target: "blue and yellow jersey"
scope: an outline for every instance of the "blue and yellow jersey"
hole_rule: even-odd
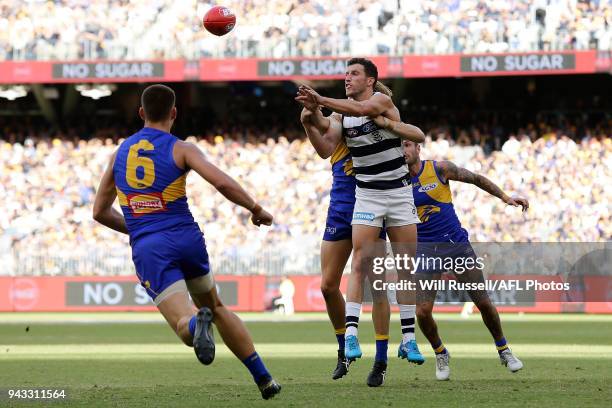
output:
[[[436,162],[431,160],[426,160],[422,162],[420,173],[416,176],[412,177],[412,184],[414,201],[421,223],[417,225],[418,237],[418,241],[429,242],[449,242],[446,238],[462,228],[453,206],[452,201],[452,195],[448,181],[444,183],[438,175],[436,167]]]
[[[332,167],[333,182],[330,194],[330,209],[340,212],[352,212],[355,204],[355,198],[356,180],[354,175],[352,157],[343,139],[336,148],[330,159]]]
[[[173,147],[178,139],[171,134],[152,128],[145,128],[126,139],[119,147],[114,164],[113,171],[119,202],[124,215],[131,240],[148,233],[156,232],[182,225],[194,225],[194,220],[187,203],[186,190],[186,171],[176,166],[173,157]]]

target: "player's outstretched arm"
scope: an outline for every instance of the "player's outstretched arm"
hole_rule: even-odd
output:
[[[301,114],[301,122],[310,141],[319,156],[324,159],[329,158],[333,153],[342,137],[342,126],[338,119],[332,114],[330,117],[324,117],[319,109],[315,107],[314,112],[304,107]],[[322,122],[325,125],[321,126]]]
[[[458,181],[466,183],[473,184],[492,195],[500,199],[505,203],[509,205],[522,207],[522,211],[526,211],[529,207],[529,203],[527,199],[520,197],[511,197],[504,193],[502,189],[486,177],[482,175],[474,173],[464,168],[459,167],[450,161],[441,161],[437,163],[437,167],[440,174],[446,181],[451,180]]]
[[[178,152],[176,156],[178,165],[186,169],[192,169],[213,186],[218,191],[229,200],[236,204],[248,209],[252,214],[251,220],[254,225],[271,225],[274,217],[267,212],[231,177],[214,165],[208,161],[200,149],[195,144],[184,142],[177,142]]]
[[[401,138],[405,139],[410,140],[416,143],[421,143],[425,140],[425,136],[422,130],[416,126],[398,121],[392,120],[386,117],[380,115],[372,119],[378,126],[390,131],[395,134]]]
[[[93,209],[93,218],[98,222],[112,229],[122,233],[128,234],[127,227],[123,215],[112,207],[117,195],[113,172],[113,166],[116,154],[116,151],[112,156],[109,164],[101,180],[95,197]]]
[[[348,99],[338,99],[320,96],[314,89],[303,84],[299,89],[298,101],[311,97],[315,100],[317,104],[325,107],[333,111],[346,116],[366,116],[375,117],[382,114],[388,110],[395,107],[390,97],[381,93],[377,93],[365,101],[359,101]]]

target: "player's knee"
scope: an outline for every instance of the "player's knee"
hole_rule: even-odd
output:
[[[351,269],[352,273],[358,274],[366,276],[368,272],[373,270],[373,257],[369,256],[363,251],[354,251],[353,254]]]
[[[423,320],[428,319],[432,316],[432,313],[433,305],[428,303],[424,303],[422,304],[418,304],[416,308],[416,315],[419,320]]]
[[[339,292],[339,283],[323,280],[325,281],[322,281],[320,289],[322,294],[325,299],[327,299],[336,294]]]
[[[473,292],[469,293],[470,297],[472,301],[478,308],[481,312],[484,308],[486,310],[491,308],[494,307],[487,293],[483,291],[478,291],[480,292]]]

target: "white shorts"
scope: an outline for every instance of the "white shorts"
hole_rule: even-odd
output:
[[[356,201],[351,225],[359,224],[383,228],[383,220],[386,227],[402,226],[416,224],[420,223],[414,203],[412,188],[413,187],[409,186],[391,190],[377,190],[356,188]]]

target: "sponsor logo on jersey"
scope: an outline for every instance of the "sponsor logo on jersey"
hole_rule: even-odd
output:
[[[358,135],[359,131],[357,129],[353,128],[349,128],[348,130],[347,128],[347,135],[350,137],[354,137]]]
[[[331,235],[334,235],[336,232],[336,227],[327,226],[326,228],[326,232]]]
[[[418,192],[425,192],[430,191],[434,189],[438,186],[438,184],[434,182],[429,184],[423,185],[420,187],[419,186]]]
[[[362,129],[364,133],[369,133],[376,129],[377,128],[374,122],[367,122],[367,123],[363,125]]]
[[[356,220],[362,220],[373,221],[375,216],[375,214],[374,213],[364,212],[355,212],[353,216],[353,219]]]
[[[372,131],[373,138],[375,142],[379,142],[383,140],[383,138],[379,131],[374,131],[373,133]]]
[[[146,193],[144,194],[133,194],[128,196],[128,205],[132,212],[133,216],[138,216],[155,212],[166,211],[167,209],[161,193]]]

